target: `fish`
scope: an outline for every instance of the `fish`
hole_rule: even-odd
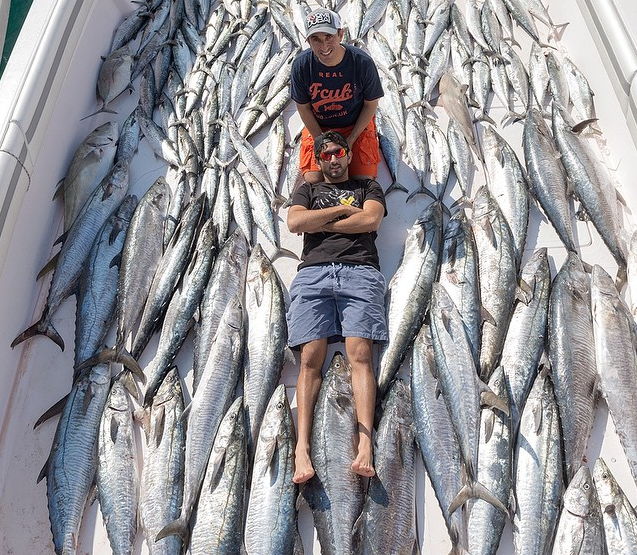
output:
[[[76,297],[76,314],[74,368],[78,368],[81,363],[94,355],[101,347],[115,317],[121,256],[131,219],[137,206],[137,198],[133,195],[128,195],[117,210],[104,225],[90,252],[84,269],[79,279]]]
[[[435,194],[438,199],[442,199],[446,189],[452,162],[451,155],[445,132],[441,129],[435,121],[429,118],[425,118],[424,123],[425,130],[427,134],[427,143],[429,151],[430,183],[435,187]]]
[[[596,363],[596,352],[594,336],[594,325],[591,314],[592,285],[580,259],[575,253],[569,253],[566,260],[553,281],[549,303],[548,351],[556,398],[559,407],[563,433],[564,457],[567,480],[571,479],[583,462],[594,419],[599,379]]]
[[[229,176],[228,183],[230,194],[230,198],[232,209],[232,217],[248,241],[248,245],[252,246],[253,242],[253,232],[254,222],[252,212],[252,206],[248,197],[247,185],[240,172],[235,166],[229,169]]]
[[[279,384],[272,394],[265,408],[258,436],[255,440],[254,459],[252,466],[250,490],[243,537],[246,553],[252,555],[277,553],[288,554],[302,552],[301,540],[297,527],[297,506],[298,487],[292,480],[294,469],[294,451],[296,440],[294,424],[287,396],[285,384]]]
[[[450,119],[448,123],[447,134],[447,141],[449,148],[454,174],[461,191],[461,199],[468,198],[470,187],[474,177],[476,168],[470,146],[463,134],[456,120]]]
[[[457,435],[451,422],[446,403],[439,393],[430,325],[426,320],[421,327],[414,341],[410,359],[413,414],[417,444],[427,473],[429,477],[447,528],[452,545],[452,553],[466,553],[467,540],[466,533],[466,517],[464,511],[449,511],[452,502],[462,487],[462,471],[460,450]]]
[[[563,495],[562,508],[557,527],[552,555],[569,555],[573,553],[603,555],[607,553],[605,545],[605,538],[600,501],[590,468],[583,464],[579,469],[569,484]]]
[[[407,201],[412,199],[415,195],[424,193],[434,197],[434,193],[428,190],[426,186],[426,180],[428,169],[430,164],[429,155],[429,149],[424,119],[416,110],[411,110],[407,112],[406,123],[406,141],[405,145],[407,155],[410,161],[410,165],[415,173],[420,186],[408,195]]]
[[[258,244],[253,248],[247,263],[245,291],[245,301],[247,317],[247,326],[246,349],[243,372],[244,403],[246,410],[246,424],[248,431],[248,450],[251,461],[254,457],[260,427],[269,401],[279,382],[288,351],[287,342],[287,333],[286,310],[282,284],[269,258],[262,249],[262,245]]]
[[[635,382],[634,366],[635,362],[635,341],[634,320],[627,305],[620,296],[612,279],[605,270],[596,264],[593,268],[590,293],[591,297],[592,321],[596,367],[599,375],[599,386],[604,397],[627,460],[630,471],[633,476],[637,476],[637,446],[634,440],[635,436],[633,432],[637,423],[631,404],[628,400]]]
[[[473,231],[464,210],[458,210],[449,220],[444,230],[442,241],[442,249],[440,257],[438,281],[445,289],[454,302],[461,316],[476,365],[479,365],[480,339],[482,320],[478,266],[478,254]]]
[[[137,532],[138,518],[139,483],[139,471],[137,459],[137,450],[131,401],[121,380],[116,380],[112,386],[101,419],[98,440],[98,459],[96,479],[101,510],[112,551],[115,555],[131,554],[133,549]]]
[[[201,195],[188,205],[170,242],[158,263],[140,319],[138,328],[134,337],[130,353],[134,359],[138,359],[146,347],[150,338],[157,328],[166,309],[179,280],[189,264],[191,252],[195,242],[195,234],[202,216],[206,196]]]
[[[226,306],[233,297],[244,298],[245,280],[248,258],[248,246],[247,241],[241,230],[237,228],[221,247],[215,260],[207,283],[203,293],[199,309],[199,317],[194,326],[193,375],[193,391],[196,390],[200,378],[205,368],[211,346]]]
[[[495,495],[506,508],[509,504],[512,486],[513,460],[513,436],[508,415],[496,409],[486,407],[481,410],[478,452],[477,480]],[[470,507],[468,519],[468,552],[474,555],[496,554],[508,517],[507,513],[479,498]],[[501,366],[492,373],[488,386],[508,406],[509,402],[504,370]]]
[[[179,552],[181,548],[181,539],[175,535],[156,541],[157,533],[168,523],[178,517],[181,505],[183,489],[185,432],[185,423],[183,418],[184,400],[178,370],[174,366],[166,375],[155,396],[151,406],[144,416],[145,455],[140,477],[139,511],[140,523],[150,555],[167,555]]]
[[[577,134],[570,117],[562,107],[553,102],[552,107],[552,122],[553,132],[562,160],[575,195],[581,203],[594,226],[618,265],[618,277],[625,276],[626,260],[624,247],[620,234],[619,224],[620,220],[617,204],[617,193],[613,186],[613,182],[608,171],[602,164],[586,138]]]
[[[425,33],[423,41],[423,55],[429,54],[429,59],[431,59],[431,51],[433,50],[443,34],[448,31],[450,12],[451,0],[436,0],[428,3],[426,18],[427,24],[425,28]]]
[[[104,224],[121,203],[126,195],[129,187],[129,166],[118,162],[112,168],[92,194],[83,207],[65,237],[61,248],[45,304],[39,320],[17,336],[11,344],[12,348],[35,335],[44,334],[55,342],[64,351],[64,341],[52,324],[51,317],[63,301],[76,291],[78,281],[93,244]]]
[[[374,466],[376,474],[371,477],[362,512],[355,525],[354,535],[359,535],[360,555],[371,555],[390,552],[399,555],[412,555],[417,545],[414,523],[415,509],[413,498],[415,491],[415,433],[410,382],[399,379],[393,382],[387,395],[383,412],[377,430],[374,453]]]
[[[517,273],[516,258],[511,231],[498,205],[486,186],[482,186],[475,194],[472,215],[472,227],[478,251],[478,263],[481,301],[485,318],[482,328],[480,352],[480,376],[486,381],[497,364],[501,354],[506,333],[513,310],[513,306],[517,291]]]
[[[569,97],[573,105],[574,117],[577,121],[581,121],[592,120],[596,118],[596,111],[594,103],[594,93],[586,77],[583,73],[567,54],[562,57],[562,66],[569,92]]]
[[[62,192],[64,200],[64,232],[68,231],[83,206],[92,193],[106,175],[114,163],[119,135],[117,121],[108,121],[90,132],[77,148],[70,162],[66,175],[57,190]]]
[[[201,301],[217,252],[216,233],[213,220],[209,218],[203,224],[199,232],[194,249],[191,262],[183,273],[181,287],[174,292],[165,311],[158,344],[154,357],[145,368],[147,379],[146,389],[144,397],[144,406],[149,406],[152,399],[185,340]]]
[[[628,498],[619,484],[603,458],[599,457],[594,464],[593,478],[600,505],[604,529],[604,535],[608,553],[630,553],[637,549],[637,515]]]
[[[235,398],[235,390],[239,379],[245,341],[243,307],[238,298],[234,298],[227,306],[211,349],[210,355],[196,391],[184,413],[188,432],[186,436],[183,497],[179,517],[163,527],[156,536],[156,541],[172,535],[178,535],[187,547],[189,540],[189,526],[203,482],[214,439],[221,421]]]
[[[132,90],[132,73],[135,60],[135,56],[131,51],[128,44],[110,52],[103,60],[98,74],[97,85],[97,98],[102,104],[99,110],[81,119],[86,119],[101,113],[117,113],[108,106],[126,90]]]
[[[242,396],[238,396],[232,403],[225,414],[219,426],[208,463],[201,491],[193,517],[190,550],[191,555],[201,555],[213,552],[239,552],[242,547],[246,490],[246,479],[248,467],[247,456],[246,431]]]
[[[401,190],[408,193],[407,188],[398,182],[398,173],[401,162],[401,144],[397,133],[391,121],[382,109],[378,108],[376,115],[376,123],[380,149],[391,175],[392,181],[385,191],[385,195],[394,190]]]
[[[149,291],[152,279],[162,253],[162,233],[170,192],[166,180],[162,177],[158,177],[141,198],[130,221],[122,249],[116,288],[116,305],[115,310],[117,323],[116,340],[114,346],[90,354],[88,358],[77,357],[75,367],[80,369],[84,360],[90,360],[89,364],[110,361],[118,361],[130,368],[142,370],[126,349],[126,343],[140,316]]]
[[[340,352],[336,352],[333,356],[320,387],[314,411],[311,438],[312,461],[317,473],[305,483],[300,493],[311,509],[321,551],[325,555],[334,555],[355,552],[353,532],[354,525],[363,508],[364,500],[363,477],[353,471],[350,464],[356,455],[356,440],[358,433],[358,425],[353,395],[350,365]]]
[[[480,418],[480,408],[483,403],[500,409],[508,415],[508,406],[485,383],[480,380],[461,317],[453,301],[444,288],[438,283],[434,283],[432,287],[430,312],[432,341],[439,387],[447,407],[452,425],[458,439],[463,475],[463,485],[449,506],[448,511],[452,513],[463,505],[469,498],[480,498],[507,514],[509,509],[494,494],[478,481],[477,471]]]
[[[472,116],[469,110],[466,95],[467,86],[462,84],[449,72],[444,72],[441,77],[439,83],[440,102],[457,129],[459,130],[479,160],[483,160],[483,155],[478,142]]]
[[[390,382],[397,371],[422,324],[429,303],[431,288],[437,273],[441,247],[442,231],[442,210],[440,202],[433,202],[425,209],[411,227],[408,232],[399,266],[388,285],[385,299],[388,327],[389,341],[382,345],[377,378],[378,392],[381,399],[388,390]]]
[[[568,189],[567,174],[558,152],[554,139],[540,111],[536,108],[530,108],[527,112],[524,123],[523,140],[524,158],[527,171],[529,189],[532,195],[537,201],[568,251],[577,252],[570,205],[567,194]]]
[[[528,188],[526,174],[522,165],[510,145],[492,127],[485,127],[482,137],[482,142],[485,154],[485,162],[487,170],[487,186],[493,198],[498,204],[511,232],[516,264],[516,268],[519,268],[526,242],[529,214]]]
[[[556,531],[564,485],[559,411],[548,372],[542,371],[536,377],[523,410],[514,451],[515,463],[514,480],[515,512],[513,516],[513,540],[515,552],[521,554],[529,554],[548,553],[552,546]]]
[[[499,364],[504,371],[507,393],[510,403],[512,435],[516,434],[524,404],[537,373],[538,368],[546,358],[549,300],[551,284],[551,273],[546,248],[542,247],[535,250],[522,267],[520,271],[520,280],[525,283],[529,293],[526,297],[517,299],[507,331]]]
[[[75,554],[78,546],[79,531],[83,514],[91,487],[94,483],[98,458],[98,439],[101,417],[109,395],[111,373],[110,364],[96,366],[84,372],[73,384],[59,419],[49,456],[38,478],[38,482],[46,477],[48,509],[54,548],[56,555]]]

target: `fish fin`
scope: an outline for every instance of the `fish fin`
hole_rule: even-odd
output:
[[[35,423],[33,428],[36,428],[43,423],[54,416],[61,413],[68,399],[69,394],[67,394],[48,409],[41,415]]]
[[[425,187],[422,186],[420,187],[409,194],[405,202],[409,202],[414,196],[421,194],[425,194],[430,197],[435,201],[439,200],[434,193]]]
[[[17,336],[12,342],[10,346],[13,348],[22,342],[36,335],[45,335],[48,337],[64,351],[65,346],[62,338],[49,321],[48,318],[48,309],[45,309],[42,316],[39,321],[29,327]]]
[[[533,282],[530,284],[521,278],[518,284],[516,291],[516,298],[521,301],[528,306],[533,298],[534,294],[534,289],[535,283]]]
[[[385,191],[385,196],[386,196],[393,191],[398,190],[408,193],[409,192],[407,188],[403,185],[397,181],[393,181],[390,185]]]
[[[291,363],[292,365],[296,365],[297,361],[296,362],[296,357],[294,353],[290,347],[286,346],[284,354],[284,360],[287,362]]]
[[[112,443],[114,444],[116,443],[119,430],[119,421],[115,417],[111,418],[110,427],[110,435]]]
[[[64,194],[65,186],[65,178],[61,178],[56,185],[56,187],[55,192],[52,198],[53,201]]]
[[[448,511],[450,515],[466,503],[470,499],[477,498],[487,502],[506,513],[508,516],[509,512],[507,507],[487,488],[479,482],[475,480],[464,485],[463,486],[460,491],[450,504]]]
[[[45,462],[37,478],[36,483],[38,483],[44,478],[45,478],[48,472],[50,455]]]
[[[488,410],[489,411],[484,413],[484,437],[485,443],[489,442],[492,436],[495,424],[495,412]]]
[[[356,519],[353,525],[352,530],[352,545],[363,545],[363,541],[364,525],[363,527],[364,519],[364,512],[362,512]]]
[[[117,114],[118,112],[114,110],[106,108],[106,104],[104,106],[95,112],[88,115],[80,119],[80,121],[82,121],[96,115],[103,113]]]
[[[42,277],[51,271],[56,267],[59,257],[59,251],[45,264],[39,272],[36,277],[36,281],[40,280]]]
[[[481,309],[482,321],[484,322],[482,323],[487,322],[494,326],[497,326],[497,323],[494,318],[487,309],[483,306]]]
[[[498,409],[504,413],[509,416],[510,412],[508,404],[501,398],[494,393],[484,382],[481,386],[483,388],[480,394],[481,404],[490,407]]]
[[[289,249],[281,247],[278,247],[277,249],[271,258],[271,262],[281,257],[285,257],[292,258],[298,260],[300,260],[299,259],[298,255]]]
[[[180,515],[180,518],[168,524],[162,528],[155,538],[155,542],[172,535],[176,535],[180,537],[182,541],[184,546],[188,545],[190,535],[188,523],[183,521]]]

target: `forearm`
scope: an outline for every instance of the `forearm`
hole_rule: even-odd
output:
[[[314,233],[325,230],[323,228],[331,222],[342,216],[347,216],[352,213],[353,207],[345,205],[336,206],[322,209],[294,211],[288,213],[288,218],[287,222],[290,232],[295,233]]]
[[[361,211],[343,219],[328,222],[321,227],[319,231],[351,234],[365,233],[377,231],[380,226],[380,221],[376,215]]]
[[[357,120],[352,129],[347,139],[351,149],[353,144],[370,122],[375,115],[379,100],[375,100],[373,101],[365,101],[362,109]]]
[[[301,119],[301,120],[310,133],[314,138],[321,134],[322,130],[315,117],[312,111],[310,104],[297,104],[297,110]]]

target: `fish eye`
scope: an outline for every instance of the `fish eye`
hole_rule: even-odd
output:
[[[279,409],[283,408],[284,405],[283,402],[278,402],[276,406],[277,409]]]

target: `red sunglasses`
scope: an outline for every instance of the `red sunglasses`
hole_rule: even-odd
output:
[[[320,151],[319,156],[320,160],[328,162],[331,160],[332,156],[334,156],[339,159],[344,157],[347,155],[347,151],[343,146],[338,149],[329,151]]]

